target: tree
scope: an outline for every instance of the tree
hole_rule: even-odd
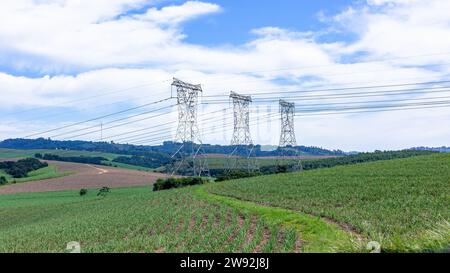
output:
[[[0,185],[4,185],[7,184],[7,181],[5,177],[3,176],[1,176],[0,179]]]

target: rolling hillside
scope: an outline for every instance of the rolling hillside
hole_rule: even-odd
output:
[[[293,174],[285,174],[237,180],[226,183],[217,184],[207,190],[212,193],[272,206],[279,207],[327,218],[347,226],[368,238],[379,241],[389,251],[419,250],[436,247],[447,247],[449,242],[450,198],[450,154],[439,154],[430,156],[421,156],[404,159],[382,161],[328,169],[323,169]]]
[[[348,252],[364,252],[367,242],[374,240],[380,242],[384,251],[405,252],[441,251],[450,245],[449,239],[450,155],[446,154],[435,155],[360,164],[288,174],[258,177],[152,193],[151,187],[123,189],[114,189],[105,197],[98,197],[95,190],[89,190],[88,196],[80,197],[77,191],[0,195],[0,252],[65,252],[66,242],[79,241],[84,252]]]

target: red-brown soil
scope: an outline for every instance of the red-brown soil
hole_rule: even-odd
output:
[[[47,161],[51,165],[56,166],[59,172],[64,173],[68,172],[72,174],[63,177],[13,184],[0,187],[0,194],[8,194],[30,192],[42,192],[66,190],[78,190],[84,188],[95,188],[108,187],[113,188],[139,186],[151,185],[159,178],[167,177],[163,174],[139,171],[101,166],[74,163]]]

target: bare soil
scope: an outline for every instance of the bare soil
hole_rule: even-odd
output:
[[[132,170],[102,166],[64,162],[46,161],[51,165],[55,166],[59,172],[71,174],[63,177],[13,184],[0,187],[0,194],[9,194],[31,192],[43,192],[67,190],[73,190],[107,187],[114,188],[152,185],[159,178],[167,177],[167,175],[158,173],[147,172]]]

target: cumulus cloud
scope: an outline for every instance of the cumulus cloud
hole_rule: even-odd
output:
[[[203,15],[215,13],[219,12],[221,9],[219,5],[215,4],[196,1],[188,1],[181,5],[177,6],[170,6],[164,7],[160,9],[154,8],[149,9],[145,14],[135,16],[135,18],[145,20],[159,24],[166,25],[175,25],[185,21],[193,19]]]
[[[26,65],[42,71],[59,72],[64,68],[75,71],[115,65],[143,64],[163,62],[171,53],[171,47],[179,47],[179,42],[182,37],[176,26],[180,22],[195,18],[202,15],[218,12],[218,5],[195,1],[190,1],[178,6],[171,6],[160,9],[152,8],[148,9],[147,13],[140,15],[133,15],[129,13],[149,2],[144,0],[90,1],[47,1],[43,2],[20,0],[18,1],[1,1],[0,6],[2,13],[0,20],[0,59],[5,59],[15,62],[1,55],[12,54],[24,54],[41,57],[42,62]],[[159,24],[170,24],[166,29]]]
[[[398,1],[384,0],[368,1],[370,5],[357,8],[352,7],[334,17],[335,22],[339,23],[347,30],[353,32],[359,36],[358,41],[350,45],[348,49],[351,52],[366,51],[371,58],[384,58],[404,56],[411,56],[432,53],[448,53],[450,46],[450,18],[447,11],[450,10],[450,2],[440,0],[420,1],[396,0]],[[419,63],[425,64],[446,61],[442,56],[436,55],[421,59]],[[381,8],[372,9],[371,6],[381,6]],[[418,60],[413,60],[416,65]],[[402,60],[407,64],[408,60]]]
[[[450,59],[446,52],[450,46],[450,22],[447,12],[450,8],[448,1],[369,0],[365,5],[352,5],[339,14],[327,16],[322,14],[321,19],[329,27],[356,36],[351,40],[321,41],[317,32],[299,32],[270,25],[250,31],[255,37],[242,45],[214,47],[186,43],[183,22],[224,11],[219,5],[207,2],[193,1],[157,8],[144,0],[103,0],[91,1],[57,0],[51,1],[7,0],[0,2],[0,66],[16,70],[18,75],[0,72],[0,84],[2,91],[3,112],[12,112],[35,107],[44,107],[55,110],[55,116],[30,123],[19,122],[30,116],[7,115],[7,124],[2,125],[0,138],[24,136],[27,132],[36,131],[113,111],[167,97],[170,92],[170,80],[174,76],[196,83],[202,83],[206,95],[226,94],[231,90],[253,93],[286,90],[301,90],[319,86],[331,87],[428,81],[440,80],[448,76]],[[420,145],[445,145],[450,131],[436,122],[450,123],[450,112],[444,108],[439,110],[351,115],[298,117],[297,132],[300,144],[357,150],[384,148],[403,148]],[[276,121],[251,130],[256,142],[276,144],[278,134],[268,135],[260,132],[276,130],[279,125]],[[111,130],[111,134],[147,126],[155,121],[145,121],[122,128]],[[81,103],[66,103],[85,97],[99,95],[115,90],[126,90]],[[220,130],[213,135],[209,135],[206,141],[228,143]],[[33,71],[39,75],[48,73],[53,76],[21,77],[20,71]],[[217,110],[223,106],[202,106],[202,112]],[[272,105],[272,111],[277,112],[276,106]],[[74,116],[68,111],[78,111]],[[157,120],[162,122],[173,117]]]

